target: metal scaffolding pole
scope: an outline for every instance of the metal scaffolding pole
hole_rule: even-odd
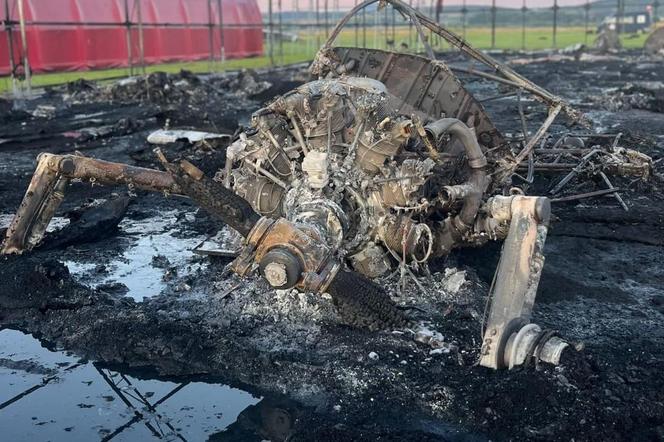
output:
[[[278,17],[279,49],[279,59],[282,66],[284,63],[284,50],[283,43],[284,39],[283,28],[283,17],[282,0],[278,0]]]
[[[207,4],[208,10],[208,26],[209,60],[209,66],[208,70],[211,71],[213,70],[214,62],[214,53],[215,55],[214,46],[214,37],[213,33],[214,29],[213,18],[212,4],[212,0],[208,0]]]
[[[437,23],[442,24],[441,19],[442,19],[443,7],[444,7],[443,0],[437,0],[436,4],[435,13],[435,18]]]
[[[224,22],[224,17],[222,4],[222,0],[217,0],[218,10],[219,27],[220,39],[220,57],[222,65],[225,63],[226,57],[225,47]]]
[[[461,13],[462,21],[462,35],[464,39],[466,39],[467,33],[467,12],[468,12],[466,0],[463,0],[462,5]]]
[[[300,0],[294,0],[294,19],[297,23],[300,19],[301,15]],[[292,55],[297,52],[298,52],[298,48],[296,48],[294,44],[293,44],[288,47],[291,49],[287,52]],[[298,37],[296,41],[297,41],[297,45],[299,46],[300,42]],[[293,29],[297,30],[297,27],[293,28],[291,26],[291,29]]]
[[[389,35],[388,14],[388,10],[386,6],[384,9],[384,14],[383,21],[384,27],[383,25],[384,30],[385,48],[388,49],[389,43],[388,45]]]
[[[324,0],[324,23],[326,39],[329,35],[329,2],[328,0]]]
[[[415,40],[415,53],[417,53],[419,52],[419,48],[420,40],[416,35]],[[416,0],[416,3],[415,10],[419,12],[421,8],[421,3],[420,5],[421,0]],[[411,17],[410,19],[411,25],[415,25],[414,24]]]
[[[10,70],[11,74],[12,90],[15,94],[16,90],[16,84],[15,71],[16,69],[15,52],[13,37],[13,27],[12,23],[10,19],[9,0],[5,0],[5,30],[7,34],[8,53]]]
[[[429,15],[433,16],[436,8],[437,6],[438,1],[442,1],[440,0],[431,0],[429,6]],[[435,45],[434,37],[433,33],[429,30],[429,37],[428,35],[430,45],[433,46]],[[437,23],[441,23],[439,22],[437,21]]]
[[[496,0],[492,0],[491,13],[491,49],[495,48],[496,44],[496,15],[497,11],[496,6]]]
[[[134,75],[133,59],[133,45],[131,21],[129,5],[128,0],[124,0],[125,23],[126,31],[127,50],[128,58],[129,75],[132,76]]]
[[[365,47],[366,49],[367,39],[367,26],[366,13],[366,9],[362,9],[362,19],[363,39],[363,47]]]
[[[526,0],[523,0],[523,5],[521,9],[522,15],[522,50],[526,51],[526,33],[527,17],[527,13],[528,9],[526,5]]]
[[[275,65],[274,58],[273,48],[274,44],[273,36],[274,32],[273,25],[273,0],[269,0],[268,7],[268,35],[269,55],[270,63],[273,67]]]
[[[557,48],[557,28],[558,12],[559,8],[557,0],[554,0],[554,3],[552,8],[553,10],[553,27],[552,31],[553,45],[554,48]]]
[[[380,16],[378,9],[377,9],[374,15],[374,30],[373,34],[374,34],[373,48],[377,49],[378,47],[378,38],[379,18],[379,14]]]
[[[146,72],[145,65],[144,41],[143,24],[142,13],[141,0],[135,2],[137,9],[138,26],[139,36],[139,58],[141,70],[144,76]]]
[[[22,48],[23,60],[23,65],[25,73],[25,79],[27,87],[28,95],[29,97],[31,94],[31,70],[29,60],[29,52],[27,42],[27,37],[25,20],[24,9],[24,0],[18,0],[19,24],[20,28]]]
[[[392,23],[391,22],[392,31],[391,29],[393,43],[396,49],[396,10],[393,8],[391,8],[391,17]]]
[[[313,44],[315,32],[314,23],[314,0],[309,0],[309,4],[307,16],[307,26],[309,30],[309,35],[307,39],[307,53],[310,54],[314,53]]]
[[[408,17],[408,46],[409,50],[412,50],[413,44],[412,34],[413,26],[412,20]],[[412,9],[412,0],[409,0],[409,5]]]
[[[587,0],[587,1],[584,6],[584,19],[585,23],[584,32],[584,42],[587,46],[588,42],[589,28],[589,13],[591,6],[590,0]]]
[[[355,18],[355,36],[354,34],[355,42],[355,46],[358,47],[359,47],[359,18],[357,15]],[[359,0],[355,0],[354,5],[356,8]]]
[[[436,23],[443,25],[443,10],[445,7],[444,0],[438,0],[436,3]],[[442,45],[442,39],[438,34],[434,34],[436,35],[436,44],[440,49]]]
[[[316,48],[320,48],[321,44],[320,33],[320,0],[316,0],[315,8],[316,36]]]
[[[623,32],[623,28],[624,6],[624,0],[617,0],[616,22],[616,31],[619,35]]]

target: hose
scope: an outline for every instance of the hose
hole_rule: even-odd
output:
[[[457,138],[463,145],[467,159],[467,163],[471,170],[469,178],[465,184],[469,187],[463,199],[463,205],[461,211],[456,217],[446,219],[441,228],[436,234],[437,245],[435,251],[435,256],[441,256],[450,252],[455,245],[462,240],[464,234],[471,228],[479,210],[486,185],[487,175],[486,170],[487,160],[473,132],[462,121],[452,118],[443,118],[425,126],[426,133],[437,143],[442,135],[449,134]]]

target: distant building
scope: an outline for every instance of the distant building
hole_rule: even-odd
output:
[[[638,12],[636,13],[624,13],[619,21],[616,15],[605,17],[596,31],[600,32],[605,29],[615,30],[626,33],[631,33],[644,32],[652,25],[651,15],[647,12]],[[619,28],[618,23],[620,23],[620,30]]]

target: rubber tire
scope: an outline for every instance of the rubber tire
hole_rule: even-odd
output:
[[[398,309],[396,305],[379,285],[359,274],[341,270],[326,290],[331,296],[336,307],[344,322],[350,325],[374,330],[381,330],[389,328],[400,328],[408,326],[408,321],[404,314]]]
[[[172,175],[181,190],[207,212],[220,219],[232,228],[239,232],[243,237],[247,237],[249,233],[260,218],[247,201],[219,183],[205,176],[196,180],[185,173],[175,164]]]

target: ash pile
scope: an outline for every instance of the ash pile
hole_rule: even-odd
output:
[[[175,74],[157,72],[138,77],[132,77],[105,85],[87,81],[81,80],[67,84],[63,95],[64,100],[73,103],[80,103],[108,101],[115,103],[122,103],[143,102],[164,105],[174,104],[197,107],[203,106],[210,101],[218,102],[224,99],[243,99],[255,97],[265,92],[272,87],[271,83],[259,77],[255,71],[249,70],[244,70],[232,75],[213,75],[204,79],[189,71],[183,70]],[[57,90],[52,93],[62,92]]]
[[[598,106],[614,112],[622,110],[639,109],[659,113],[664,113],[664,83],[660,82],[647,82],[629,83],[619,88],[612,90],[601,96],[592,97],[592,100],[596,102]]]

